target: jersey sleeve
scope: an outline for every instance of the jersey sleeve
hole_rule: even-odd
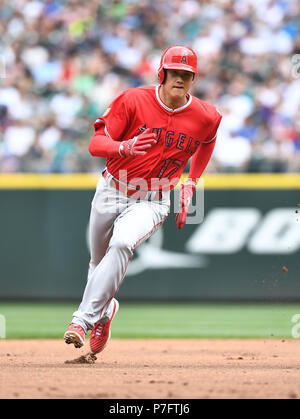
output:
[[[95,131],[100,133],[104,132],[107,136],[114,140],[121,141],[128,127],[130,114],[130,103],[127,92],[125,91],[118,96],[111,104],[102,115],[95,121],[94,126]]]
[[[210,127],[208,133],[208,134],[203,142],[207,144],[215,140],[217,135],[217,131],[219,127],[222,117],[222,116],[218,111],[215,107],[213,113],[212,111]]]

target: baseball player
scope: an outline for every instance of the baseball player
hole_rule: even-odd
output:
[[[190,89],[197,73],[197,56],[193,50],[185,46],[175,45],[166,49],[162,56],[158,73],[159,85],[131,88],[120,94],[112,103],[102,116],[98,118],[94,124],[95,132],[88,147],[92,156],[104,157],[108,160],[98,184],[91,206],[90,225],[90,246],[91,258],[86,286],[80,306],[73,314],[73,319],[64,335],[65,342],[80,348],[84,343],[87,332],[91,329],[90,346],[92,353],[101,353],[109,339],[111,322],[118,310],[118,301],[114,298],[124,278],[127,268],[136,247],[150,237],[163,223],[169,213],[170,203],[170,191],[180,180],[181,175],[190,158],[190,169],[187,181],[181,185],[179,200],[179,211],[176,216],[177,227],[181,229],[185,223],[190,203],[198,181],[209,161],[215,145],[218,126],[222,118],[215,107],[189,94]]]

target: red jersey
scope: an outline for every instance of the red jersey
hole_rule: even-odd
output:
[[[175,178],[179,180],[182,173],[188,161],[201,143],[208,143],[214,140],[222,117],[214,106],[189,94],[187,96],[188,101],[185,105],[174,110],[166,106],[159,97],[159,86],[146,86],[135,88],[130,88],[119,95],[101,117],[97,119],[95,126],[102,124],[98,130],[117,141],[127,140],[136,136],[147,128],[157,134],[157,143],[148,150],[146,155],[137,157],[107,158],[107,171],[119,180],[119,171],[127,171],[127,181],[136,178],[141,178],[147,181],[149,188],[153,187],[153,179],[164,179],[170,181]]]

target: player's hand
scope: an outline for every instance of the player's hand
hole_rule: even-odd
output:
[[[182,229],[186,220],[187,215],[189,206],[192,200],[193,195],[196,188],[196,186],[193,182],[188,184],[182,184],[181,187],[179,198],[179,211],[176,216],[176,222],[178,229]]]
[[[142,156],[147,154],[148,149],[152,147],[156,142],[156,133],[150,133],[150,129],[148,127],[144,132],[133,138],[128,140],[122,141],[119,148],[119,154],[123,157],[131,157]]]

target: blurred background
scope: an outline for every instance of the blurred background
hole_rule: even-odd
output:
[[[184,44],[193,48],[199,56],[199,76],[193,88],[192,94],[217,106],[223,115],[218,144],[207,171],[212,172],[296,172],[300,169],[300,76],[292,66],[292,57],[300,53],[300,3],[296,0],[240,0],[236,1],[154,0],[92,0],[88,1],[70,0],[16,0],[12,1],[0,0],[0,52],[4,58],[5,76],[1,78],[0,95],[0,172],[68,173],[97,171],[105,163],[89,157],[87,148],[92,132],[93,122],[119,93],[126,88],[157,83],[157,70],[163,50],[173,44]]]
[[[157,83],[157,71],[162,53],[169,45],[182,44],[192,47],[198,53],[199,75],[192,88],[192,94],[215,105],[223,116],[214,153],[205,173],[205,212],[203,223],[186,225],[182,231],[177,230],[172,213],[158,233],[138,248],[118,293],[121,302],[153,301],[282,302],[300,301],[300,223],[298,219],[300,178],[300,2],[296,0],[111,0],[43,0],[0,0],[0,302],[0,312],[15,320],[9,336],[28,336],[27,328],[39,319],[40,324],[31,328],[30,336],[61,336],[66,321],[71,320],[72,309],[63,303],[61,312],[51,306],[44,317],[40,307],[31,315],[33,306],[3,304],[4,300],[33,301],[74,301],[79,304],[85,284],[89,257],[87,234],[90,206],[97,180],[106,161],[89,156],[88,147],[95,120],[119,93],[128,88]],[[290,315],[298,309],[293,306],[286,316],[284,326],[279,330],[282,309],[254,308],[243,315],[241,306],[231,311],[221,305],[204,307],[196,304],[192,312],[186,307],[181,311],[168,309],[169,323],[162,333],[166,336],[287,336],[290,332]],[[145,328],[144,318],[161,322],[162,317],[157,305],[150,311],[140,305],[140,333],[159,336],[155,323]],[[130,318],[124,319],[118,336],[133,335],[138,315],[135,307]],[[51,323],[60,312],[61,316],[52,335]],[[192,332],[185,327],[192,317],[194,323]],[[219,322],[228,315],[228,322],[220,326]],[[26,318],[28,313],[25,329],[21,320]],[[45,317],[50,321],[45,329]]]

